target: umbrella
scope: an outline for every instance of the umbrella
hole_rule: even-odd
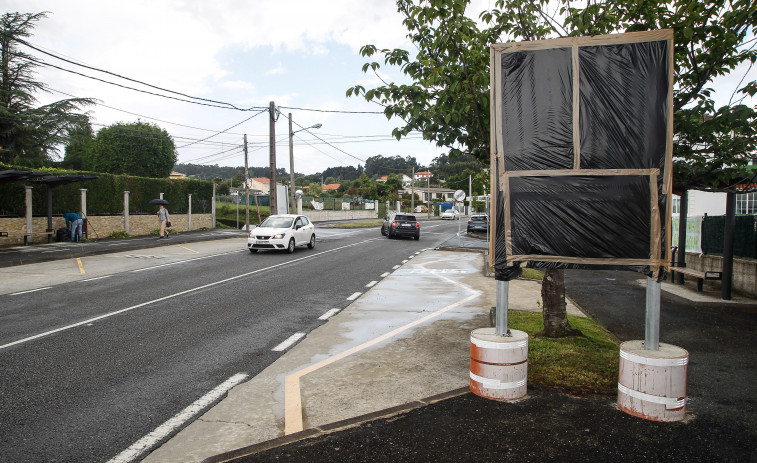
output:
[[[154,200],[150,200],[148,204],[153,205],[167,205],[169,204],[168,201],[167,201],[163,199],[152,199]]]

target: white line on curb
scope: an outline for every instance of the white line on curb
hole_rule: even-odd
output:
[[[399,268],[401,266],[399,265],[395,265],[394,267],[393,265],[393,270],[395,270]]]
[[[360,292],[356,292],[347,298],[348,301],[353,301],[355,300],[363,294]]]
[[[294,334],[284,341],[272,349],[273,351],[280,352],[285,350],[290,347],[300,339],[305,336],[305,333],[299,332]]]
[[[83,280],[79,281],[82,282],[88,282],[101,279],[109,278],[113,275],[106,275],[104,276],[96,277]]]
[[[340,309],[336,308],[332,308],[321,316],[320,315],[319,320],[326,320],[340,311]]]
[[[380,275],[382,276],[379,277],[384,278],[390,275],[390,272],[386,272]]]
[[[366,285],[367,288],[371,288],[372,287],[378,283],[378,281],[372,281],[367,284]]]
[[[204,396],[199,399],[151,432],[133,444],[128,448],[112,459],[107,463],[124,463],[133,461],[144,452],[169,435],[176,429],[181,426],[192,417],[214,402],[234,387],[246,379],[249,375],[242,373],[238,373],[227,380]]]

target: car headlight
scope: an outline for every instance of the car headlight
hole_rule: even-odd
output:
[[[284,233],[280,233],[280,234],[273,235],[272,239],[283,239],[285,235]]]
[[[256,237],[254,233],[252,232],[250,232],[249,237],[255,239]]]

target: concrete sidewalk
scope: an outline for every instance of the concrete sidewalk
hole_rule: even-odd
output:
[[[376,417],[423,404],[423,398],[466,392],[469,382],[469,336],[473,329],[490,325],[489,311],[496,303],[496,287],[494,279],[485,275],[485,256],[479,252],[455,252],[428,250],[418,254],[305,338],[256,377],[232,389],[228,396],[143,460],[147,462],[195,462],[256,444],[273,446]],[[540,282],[516,279],[509,286],[510,309],[540,311]],[[569,313],[580,315],[578,308],[569,303]]]

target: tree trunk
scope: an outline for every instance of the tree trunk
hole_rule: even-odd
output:
[[[541,294],[543,303],[543,308],[544,336],[554,338],[581,335],[581,332],[572,328],[568,322],[565,298],[564,269],[548,269],[545,272],[542,284]]]

